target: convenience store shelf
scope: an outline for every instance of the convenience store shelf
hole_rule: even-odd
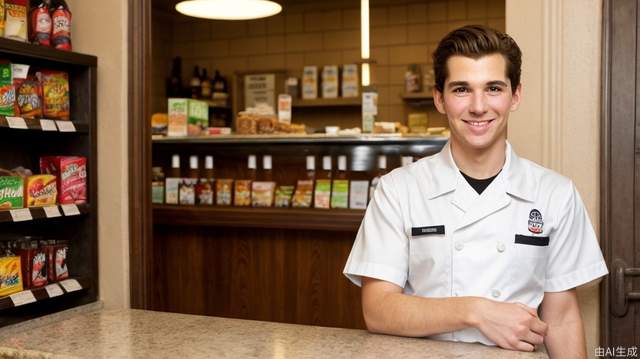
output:
[[[40,46],[18,41],[2,38],[0,38],[0,52],[4,54],[11,54],[21,57],[28,58],[32,63],[34,59],[57,62],[60,63],[87,66],[97,66],[97,59],[95,56],[82,54],[75,52],[64,51],[55,49],[50,47]]]
[[[153,205],[153,223],[164,225],[185,225],[208,226],[239,227],[292,229],[321,230],[335,231],[357,231],[364,216],[364,210],[336,209],[286,208],[260,208],[216,206],[188,206],[166,205]]]
[[[85,278],[75,278],[73,277],[62,281],[50,284],[47,286],[51,286],[48,291],[46,286],[26,290],[10,295],[11,296],[0,297],[0,311],[14,308],[17,306],[29,304],[29,303],[20,304],[20,299],[22,299],[30,297],[29,292],[30,292],[35,300],[31,299],[30,303],[43,301],[52,298],[65,296],[69,294],[88,289],[90,286],[90,281]],[[73,282],[75,280],[80,286],[79,290]],[[49,291],[52,293],[53,297],[50,296]],[[17,301],[18,305],[13,301]]]
[[[73,121],[69,121],[40,119],[29,119],[18,117],[9,117],[9,121],[6,116],[0,116],[0,128],[7,128],[18,131],[26,131],[61,132],[68,133],[72,132],[79,133],[88,133],[89,127],[87,123],[81,123]],[[22,127],[26,125],[26,128]]]
[[[292,107],[294,108],[309,107],[313,108],[320,107],[354,107],[361,106],[362,102],[360,96],[356,97],[348,98],[329,98],[307,99],[294,99],[292,102]]]
[[[0,223],[9,222],[18,222],[38,220],[51,218],[75,216],[85,214],[90,212],[90,204],[81,204],[75,205],[77,208],[77,214],[72,205],[56,205],[47,207],[47,210],[43,207],[26,208],[0,211]],[[58,209],[56,213],[54,207]],[[55,216],[57,212],[59,215]]]

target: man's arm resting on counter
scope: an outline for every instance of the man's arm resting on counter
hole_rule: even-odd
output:
[[[562,292],[545,292],[540,311],[542,319],[549,325],[548,334],[545,340],[545,345],[551,358],[587,358],[584,330],[575,288]]]
[[[497,302],[477,297],[427,298],[402,294],[402,288],[392,283],[372,278],[362,277],[362,301],[364,318],[369,332],[415,337],[421,337],[475,327],[499,346],[504,348],[531,352],[536,344],[541,344],[546,333],[546,324],[538,319],[535,310],[521,304]]]

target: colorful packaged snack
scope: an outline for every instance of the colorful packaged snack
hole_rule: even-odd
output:
[[[39,207],[53,205],[57,204],[57,193],[58,195],[56,176],[48,174],[43,175],[36,175],[30,176],[25,179],[25,197],[26,207]]]
[[[275,182],[256,181],[252,183],[252,188],[251,203],[253,207],[270,207],[273,205],[274,199]]]
[[[49,157],[44,157],[40,158],[40,169],[43,174],[51,174],[57,176],[58,203],[63,204],[79,204],[86,203],[87,197],[86,179],[87,173],[85,157],[69,156],[53,156]]]
[[[233,179],[216,179],[216,204],[222,206],[230,206],[232,203],[232,197]]]
[[[331,195],[331,208],[348,208],[349,200],[349,180],[333,180]]]
[[[291,206],[291,201],[292,195],[294,191],[294,186],[278,186],[275,192],[275,207],[279,207],[286,208]]]
[[[69,247],[66,241],[59,241],[59,242],[50,240],[47,246],[48,261],[49,265],[48,268],[48,278],[50,282],[60,281],[69,277],[69,273],[67,265],[67,259]]]
[[[22,248],[18,251],[20,255],[21,261],[24,284],[25,289],[44,286],[48,283],[47,254],[45,248],[38,248],[38,240],[31,240],[31,237],[26,237],[22,244]]]
[[[0,115],[11,116],[15,116],[14,105],[16,98],[15,87],[12,81],[12,65],[9,63],[0,63]]]
[[[234,206],[251,206],[251,180],[235,180],[234,201]]]
[[[27,17],[28,7],[28,0],[5,0],[5,8],[6,12],[4,37],[15,40],[26,42],[28,33]]]
[[[292,207],[301,208],[307,208],[311,207],[312,202],[313,198],[313,192],[314,184],[313,180],[298,180],[295,192],[293,196],[292,203]]]
[[[0,209],[7,209],[24,208],[24,181],[22,177],[16,176],[0,176]]]
[[[67,72],[44,70],[37,73],[39,79],[42,86],[43,104],[43,116],[51,119],[70,120],[69,84]]]
[[[43,116],[42,101],[42,89],[39,82],[34,78],[28,78],[16,86],[17,108],[15,112],[16,114],[24,118],[39,118]]]
[[[52,11],[51,15],[52,23],[52,30],[51,41],[53,46],[57,49],[69,51],[72,51],[71,38],[71,21],[72,17],[68,6],[64,0],[56,0],[52,6]]]
[[[330,208],[331,184],[331,180],[325,179],[321,179],[316,181],[314,196],[314,208],[321,208],[326,209]]]
[[[51,42],[52,20],[49,11],[49,1],[45,0],[39,0],[31,3],[31,17],[30,15],[31,23],[29,37],[31,43],[43,46],[50,46]]]
[[[21,260],[19,256],[9,255],[4,257],[0,257],[0,296],[6,296],[23,290],[23,283],[21,269]]]

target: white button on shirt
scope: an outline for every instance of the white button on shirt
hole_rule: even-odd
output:
[[[439,153],[395,170],[381,178],[361,225],[343,273],[354,283],[361,286],[361,276],[384,280],[402,287],[405,294],[426,297],[478,296],[506,302],[519,302],[538,309],[545,292],[556,292],[570,289],[607,274],[607,269],[593,229],[578,192],[569,179],[516,155],[507,142],[505,163],[501,172],[480,196],[464,179],[454,162],[448,144]],[[432,336],[437,339],[494,344],[475,328]],[[434,226],[444,226],[444,232],[426,229]]]

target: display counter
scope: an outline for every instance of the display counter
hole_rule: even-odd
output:
[[[111,310],[79,315],[63,321],[0,339],[0,357],[39,358],[159,358],[297,358],[462,358],[521,359],[548,358],[542,349],[532,353],[517,352],[476,344],[447,342],[418,338],[406,338],[372,334],[367,331],[220,318],[136,310]]]

